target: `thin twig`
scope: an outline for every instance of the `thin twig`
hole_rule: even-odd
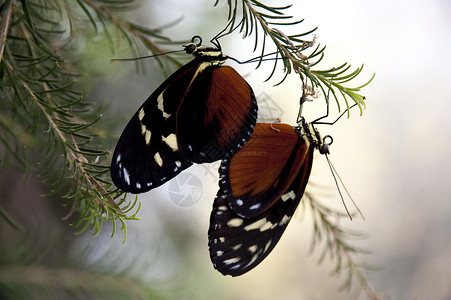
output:
[[[14,9],[16,4],[16,0],[7,0],[3,3],[2,7],[3,5],[2,11],[0,17],[0,62],[4,60],[3,54],[4,52],[5,45],[7,38],[11,20]]]

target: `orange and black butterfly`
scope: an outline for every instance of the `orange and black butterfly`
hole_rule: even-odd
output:
[[[124,192],[142,193],[163,184],[194,163],[206,163],[222,159],[242,147],[252,134],[257,118],[257,104],[252,88],[232,67],[221,65],[229,58],[222,53],[219,44],[213,42],[215,47],[201,46],[201,37],[195,36],[184,48],[187,53],[194,55],[194,59],[175,72],[154,91],[133,116],[120,137],[112,158],[111,175],[114,184]]]
[[[310,174],[312,166],[314,149],[318,149],[323,154],[327,154],[329,146],[332,142],[331,138],[327,135],[327,144],[313,125],[306,122],[304,118],[300,117],[298,127],[282,124],[257,123],[253,134],[246,144],[232,156],[222,160],[219,170],[220,178],[219,182],[220,188],[214,201],[213,208],[210,218],[209,237],[209,244],[210,256],[214,266],[218,271],[225,275],[237,276],[247,272],[259,264],[273,249],[281,237],[303,196]]]

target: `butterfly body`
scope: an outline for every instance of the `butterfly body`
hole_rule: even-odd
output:
[[[217,48],[201,46],[192,42],[185,46],[185,52],[195,55],[195,58],[175,72],[156,89],[140,107],[131,119],[120,137],[113,155],[111,167],[111,176],[115,185],[125,192],[142,193],[159,186],[169,180],[194,163],[204,163],[219,160],[240,148],[247,140],[251,134],[255,125],[257,116],[257,104],[252,89],[242,77],[231,67],[222,65],[228,58]]]
[[[281,237],[297,207],[304,193],[310,174],[312,166],[314,148],[319,149],[324,145],[317,130],[311,125],[302,120],[300,125],[295,128],[285,124],[257,124],[252,136],[246,144],[233,156],[222,161],[220,169],[220,189],[214,201],[213,208],[210,218],[209,239],[210,256],[215,268],[223,274],[237,276],[245,273],[259,264],[273,249]]]

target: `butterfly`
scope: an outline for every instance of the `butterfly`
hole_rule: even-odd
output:
[[[303,196],[310,174],[312,166],[314,149],[318,149],[323,154],[328,154],[332,139],[328,136],[323,139],[312,123],[307,123],[301,116],[298,127],[282,124],[258,123],[251,137],[245,145],[232,156],[222,160],[219,170],[220,178],[219,182],[220,188],[213,203],[208,234],[210,257],[215,268],[224,275],[238,276],[244,274],[262,262],[275,246],[281,237]]]
[[[244,145],[252,133],[256,123],[258,107],[252,88],[232,67],[222,65],[229,57],[223,54],[218,43],[214,43],[215,47],[201,46],[202,40],[196,35],[184,48],[187,53],[194,55],[194,59],[176,71],[154,91],[135,113],[120,136],[112,158],[110,173],[114,184],[123,191],[137,194],[148,191],[163,184],[194,163],[206,163],[219,160],[231,154]]]

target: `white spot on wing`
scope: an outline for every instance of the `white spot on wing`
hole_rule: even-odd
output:
[[[291,199],[295,199],[296,195],[292,189],[291,191],[283,195],[282,195],[281,199],[283,200],[281,201],[286,201]]]
[[[180,161],[175,161],[175,163],[178,168],[182,166],[180,165],[182,165]]]
[[[271,223],[271,222],[266,220],[266,218],[263,218],[251,224],[250,224],[243,228],[247,231],[259,229],[261,232],[265,231],[269,229],[272,229],[276,227],[277,223],[275,224]]]
[[[140,121],[142,121],[145,115],[144,109],[142,108],[141,108],[138,114],[138,117]]]
[[[251,253],[255,253],[256,252],[258,248],[257,245],[254,245],[248,248],[248,249]]]
[[[145,137],[146,145],[149,145],[150,144],[151,132],[148,130],[146,130]]]
[[[260,231],[262,231],[262,232],[275,227],[272,226],[275,224],[273,224],[269,221],[267,222],[263,225],[260,227]]]
[[[231,249],[233,249],[235,251],[241,248],[242,246],[242,244],[239,244],[235,246]]]
[[[245,230],[248,231],[252,230],[259,229],[267,222],[266,217],[255,222],[244,227]]]
[[[265,247],[264,252],[266,252],[269,248],[272,242],[272,240],[268,241],[268,242]]]
[[[229,220],[227,223],[228,226],[233,227],[238,227],[242,225],[243,221],[244,220],[239,218],[236,218]]]
[[[251,260],[247,265],[248,266],[254,263],[258,258],[259,254],[257,254],[253,256]]]
[[[237,262],[242,258],[237,257],[235,258],[228,259],[224,261],[224,264],[229,265]]]
[[[243,201],[241,199],[237,199],[236,202],[236,203],[238,206],[242,206],[243,205]]]
[[[222,251],[217,251],[216,254],[218,256],[222,256],[224,252]]]
[[[166,137],[162,136],[162,140],[174,151],[176,151],[178,150],[178,146],[177,139],[175,134],[171,134]]]
[[[116,159],[116,163],[118,164],[121,158],[121,154],[118,154],[117,158]]]
[[[163,117],[166,119],[170,117],[172,115],[167,113],[164,110],[164,104],[163,93],[165,92],[163,92],[158,96],[157,101],[157,105],[158,109],[162,112]]]
[[[151,132],[148,130],[144,124],[141,124],[141,134],[145,137],[145,141],[147,145],[149,145],[151,136]]]
[[[158,166],[162,167],[163,163],[163,161],[159,153],[160,152],[156,152],[154,156],[154,158],[155,162],[159,165]]]
[[[261,204],[262,203],[257,203],[251,206],[250,207],[251,210],[254,210],[260,208]]]
[[[287,224],[290,220],[290,217],[286,215],[285,215],[279,223],[279,227],[280,226]]]

